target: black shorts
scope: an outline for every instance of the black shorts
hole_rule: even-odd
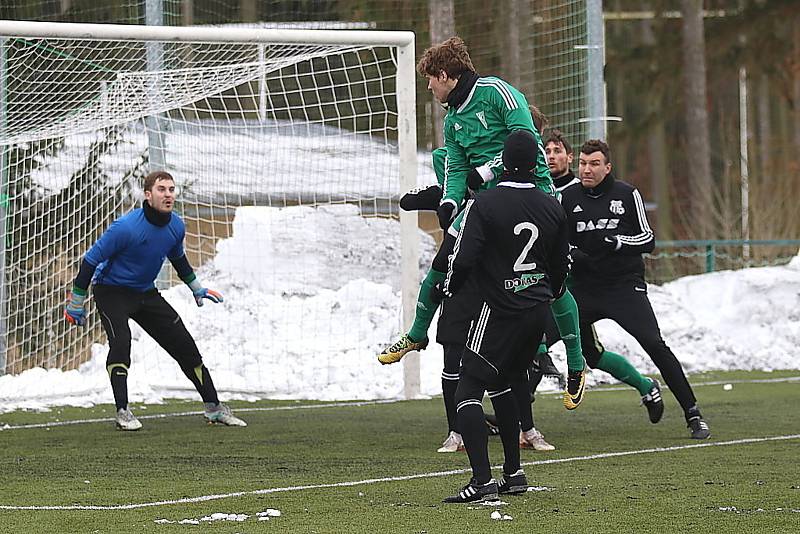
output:
[[[467,373],[477,377],[487,383],[494,383],[499,379],[503,380],[517,372],[524,370],[529,366],[535,353],[535,348],[541,341],[547,318],[550,313],[549,303],[543,302],[533,308],[511,315],[498,313],[492,310],[484,303],[471,327],[462,359],[462,373]]]
[[[459,292],[452,297],[443,300],[440,309],[439,319],[437,325],[437,332],[436,341],[443,345],[465,345],[471,322],[476,315],[483,302],[477,288],[470,277]]]

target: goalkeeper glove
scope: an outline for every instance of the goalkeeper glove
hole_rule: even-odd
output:
[[[214,303],[218,303],[223,302],[223,297],[219,292],[209,289],[202,287],[193,291],[193,295],[195,299],[196,303],[198,307],[202,307],[204,303],[202,299],[207,299]]]
[[[223,302],[223,296],[218,292],[201,286],[200,282],[196,278],[188,284],[193,293],[194,298],[198,307],[202,307],[204,304],[203,299],[207,299],[214,303],[218,303]]]
[[[77,288],[73,288],[73,290],[68,292],[67,299],[63,313],[64,317],[71,325],[84,326],[85,322],[85,307],[86,293],[80,294],[81,290]]]
[[[437,215],[441,229],[443,230],[447,230],[451,223],[455,213],[455,204],[447,202],[439,205],[437,209]]]

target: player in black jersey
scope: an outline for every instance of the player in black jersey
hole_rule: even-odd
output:
[[[470,277],[480,296],[480,308],[472,323],[463,355],[456,395],[458,422],[472,469],[472,479],[457,495],[446,498],[445,502],[470,502],[496,499],[498,493],[519,493],[527,490],[527,480],[521,468],[518,440],[519,420],[517,406],[509,387],[510,377],[526,372],[531,356],[531,348],[539,343],[549,311],[549,303],[562,294],[569,263],[566,218],[563,210],[556,199],[536,189],[531,178],[536,162],[537,139],[529,132],[520,129],[509,135],[504,144],[503,161],[506,170],[496,188],[485,191],[467,206],[445,279],[433,289],[439,296],[450,297],[459,292]],[[492,479],[488,451],[488,436],[481,399],[488,388],[498,420],[505,458],[502,477],[499,483]]]
[[[437,453],[449,453],[464,450],[463,441],[457,425],[455,393],[458,382],[460,363],[474,309],[480,302],[474,303],[480,296],[474,284],[469,284],[453,297],[441,304],[437,330],[437,342],[442,345],[444,353],[444,367],[441,375],[443,398],[448,426],[448,433]],[[555,449],[534,426],[531,391],[536,389],[528,384],[538,384],[544,374],[560,376],[545,349],[531,364],[524,376],[511,384],[512,390],[519,401],[520,428],[519,443],[521,448],[548,451]],[[427,188],[410,192],[401,198],[400,203],[402,209],[424,209],[435,210],[439,203],[429,201],[434,197],[435,185]],[[446,149],[442,148],[433,151],[432,157],[434,171],[440,183],[444,180]],[[530,109],[536,129],[541,132],[547,123],[547,117],[535,106],[531,105]],[[485,414],[491,435],[499,434],[497,421],[493,414]],[[532,352],[537,347],[530,347]],[[553,320],[553,328],[557,328]],[[455,239],[452,235],[447,238]]]
[[[591,324],[605,318],[612,319],[637,340],[659,369],[665,381],[683,409],[693,439],[704,439],[710,437],[710,431],[697,406],[695,396],[679,362],[664,341],[647,295],[644,263],[641,255],[652,251],[656,242],[648,223],[641,195],[636,188],[613,177],[608,145],[601,140],[589,140],[581,147],[579,163],[580,184],[569,187],[562,192],[562,203],[569,221],[573,263],[570,280],[570,288],[578,302],[581,325],[581,344],[588,366],[598,368],[606,354]]]
[[[610,374],[618,380],[634,387],[641,395],[642,405],[646,407],[650,421],[654,423],[659,422],[663,413],[664,406],[660,390],[660,385],[656,380],[643,376],[624,356],[607,350],[602,350],[594,367]],[[573,150],[568,141],[559,130],[552,130],[545,142],[545,150],[554,184],[560,194],[568,187],[575,184],[580,184],[580,180],[575,176],[571,169],[571,164],[573,160]],[[546,347],[540,347],[540,351],[546,350],[561,339],[554,321],[549,321],[546,330]],[[538,384],[535,380],[530,380],[531,396],[518,397],[518,405],[529,401]]]

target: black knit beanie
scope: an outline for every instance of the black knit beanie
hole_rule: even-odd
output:
[[[504,143],[503,162],[505,168],[511,175],[525,175],[535,168],[537,157],[537,143],[533,134],[526,130],[517,130],[508,135]]]

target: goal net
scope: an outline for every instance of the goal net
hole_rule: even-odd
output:
[[[0,22],[0,138],[2,269],[0,373],[16,374],[35,367],[90,370],[82,377],[87,391],[106,391],[104,334],[90,298],[86,328],[69,328],[62,316],[63,302],[85,252],[115,218],[142,204],[142,176],[158,168],[172,173],[179,188],[176,210],[186,222],[186,252],[203,284],[222,293],[226,302],[197,309],[189,291],[166,265],[157,284],[192,333],[221,391],[289,397],[314,389],[316,398],[364,398],[402,394],[403,373],[394,368],[379,385],[358,378],[367,366],[377,365],[375,354],[402,330],[401,301],[414,301],[419,273],[416,216],[397,218],[397,193],[416,185],[417,164],[414,101],[414,41],[410,32],[383,32],[183,28]],[[191,387],[172,360],[133,322],[131,392]]]

